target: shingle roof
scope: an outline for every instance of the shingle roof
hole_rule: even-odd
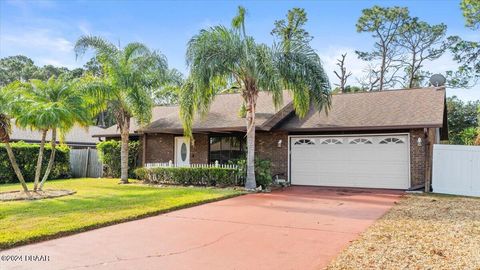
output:
[[[427,88],[419,89],[395,90],[333,95],[331,109],[328,113],[324,112],[318,113],[312,109],[303,119],[294,116],[283,122],[279,128],[290,131],[323,130],[345,130],[401,128],[426,127],[442,127],[444,123],[445,95],[445,89]]]
[[[240,94],[223,94],[217,96],[211,106],[207,115],[203,118],[197,117],[193,125],[194,131],[218,129],[233,130],[245,130],[246,123],[244,118],[240,117],[239,113],[243,100]],[[267,92],[260,92],[257,101],[256,124],[257,128],[262,129],[264,125],[268,125],[276,113],[291,102],[291,98],[286,90],[283,96],[283,107],[276,109],[273,103],[271,94]],[[178,107],[166,107],[164,110],[158,111],[154,121],[143,130],[146,132],[155,132],[165,130],[182,130],[182,125],[179,118]]]
[[[240,118],[239,113],[243,100],[240,94],[223,94],[217,96],[212,104],[208,113],[205,118],[196,117],[193,127],[194,131],[224,130],[237,131],[244,131],[246,125],[245,118]],[[182,123],[179,116],[179,106],[155,106],[152,112],[152,122],[144,128],[139,127],[135,119],[131,118],[130,133],[136,132],[145,132],[149,133],[156,132],[166,132],[183,133]],[[286,114],[290,113],[292,109],[290,105],[291,99],[290,95],[285,91],[283,97],[283,107],[276,109],[273,103],[271,94],[267,92],[260,92],[257,101],[256,123],[257,129],[269,129],[284,117],[278,119],[275,117],[277,113]],[[93,135],[98,137],[109,136],[119,136],[119,131],[116,125],[105,129],[103,132]]]
[[[92,134],[96,134],[102,132],[103,130],[102,128],[95,126],[91,126],[87,128],[76,126],[65,135],[65,144],[95,144],[99,142],[98,138],[92,137]],[[28,129],[23,129],[19,127],[12,123],[12,133],[9,139],[16,141],[39,142],[41,141],[41,132],[37,131],[33,131]],[[49,132],[46,138],[49,142],[51,138],[51,133]]]
[[[290,131],[315,130],[338,130],[404,128],[423,127],[441,127],[444,123],[445,90],[433,88],[419,88],[421,89],[398,90],[389,90],[378,92],[370,92],[332,95],[332,106],[327,115],[324,111],[318,113],[312,109],[305,118],[300,119],[293,114],[292,99],[287,91],[284,91],[284,105],[280,108],[276,109],[273,104],[271,96],[268,92],[261,92],[257,102],[256,125],[258,130],[269,130],[273,127]],[[244,118],[239,117],[239,112],[242,102],[242,97],[238,94],[224,94],[216,97],[206,117],[202,119],[197,118],[193,126],[194,132],[211,131],[244,131],[246,123]],[[136,123],[134,118],[131,122],[131,135],[135,132],[158,133],[181,133],[183,129],[179,114],[179,106],[156,106],[152,112],[152,123],[141,129]],[[100,137],[107,136],[119,136],[118,127],[115,125],[95,135]]]

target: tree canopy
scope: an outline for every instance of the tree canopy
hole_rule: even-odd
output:
[[[480,124],[479,120],[480,114],[480,101],[471,101],[465,102],[459,99],[455,96],[447,98],[447,102],[449,138],[450,143],[455,144],[464,144],[466,140],[465,139],[465,135],[472,134],[471,130],[477,128]],[[470,131],[465,131],[468,129]]]
[[[130,121],[133,116],[141,126],[150,122],[153,104],[152,93],[166,81],[169,73],[166,56],[151,50],[145,45],[141,43],[130,43],[121,48],[100,37],[94,36],[83,36],[76,42],[75,49],[77,56],[84,55],[88,49],[94,50],[95,56],[102,68],[101,77],[87,76],[82,80],[82,89],[95,97],[95,102],[91,106],[99,112],[109,109],[113,114],[120,130],[122,143],[121,154],[121,181],[124,183],[128,182],[128,145],[130,129]]]
[[[361,33],[364,32],[371,33],[375,41],[373,51],[369,52],[360,51],[356,51],[359,58],[363,60],[371,63],[370,67],[369,78],[370,89],[375,89],[382,90],[386,87],[395,85],[397,81],[397,73],[401,67],[398,62],[399,52],[396,42],[398,39],[401,28],[409,16],[409,12],[407,8],[401,7],[381,7],[376,5],[371,8],[362,10],[362,14],[358,20],[356,26],[357,32]]]
[[[326,109],[330,103],[330,89],[328,79],[324,71],[319,57],[304,39],[289,39],[298,36],[295,32],[282,36],[280,43],[269,46],[256,42],[252,36],[246,35],[245,18],[246,11],[243,7],[239,7],[237,15],[232,21],[232,27],[228,28],[221,25],[202,30],[189,41],[187,49],[187,63],[190,69],[190,75],[182,90],[180,102],[181,109],[180,114],[183,122],[185,134],[191,137],[193,121],[196,113],[205,115],[216,95],[227,89],[236,88],[243,98],[246,113],[247,147],[247,175],[246,188],[256,188],[254,165],[255,139],[255,117],[257,97],[260,91],[266,91],[271,93],[273,102],[277,107],[283,103],[283,90],[288,89],[293,94],[293,103],[296,113],[300,116],[304,116],[309,110],[312,103],[317,110]]]

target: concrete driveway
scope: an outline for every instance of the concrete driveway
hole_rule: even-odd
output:
[[[24,262],[10,263],[0,262],[0,269],[132,269],[136,270],[151,269],[318,269],[323,267],[363,231],[385,213],[401,196],[401,192],[389,191],[308,187],[292,187],[282,191],[278,191],[267,194],[251,194],[139,220],[111,226],[67,237],[4,251],[0,255],[47,255],[49,262]]]

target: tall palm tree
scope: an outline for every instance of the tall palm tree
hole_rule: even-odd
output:
[[[87,105],[85,94],[79,90],[79,84],[78,80],[69,80],[63,76],[56,78],[52,76],[48,81],[32,80],[28,83],[24,83],[21,90],[26,106],[16,112],[16,122],[19,126],[42,132],[42,139],[38,156],[34,182],[34,191],[41,190],[49,175],[53,167],[55,158],[56,150],[57,133],[60,133],[61,136],[77,124],[83,126],[88,126],[91,120],[92,114]],[[42,166],[46,134],[51,131],[51,152],[45,173],[39,183]]]
[[[22,173],[16,161],[13,151],[9,142],[10,141],[11,127],[11,116],[12,108],[15,104],[15,99],[12,94],[11,88],[19,83],[15,82],[5,87],[0,88],[0,142],[4,144],[8,156],[11,164],[16,175],[23,188],[24,192],[30,197],[30,194]]]
[[[239,6],[238,15],[232,20],[232,28],[217,26],[201,31],[189,41],[186,56],[190,71],[188,82],[184,85],[180,100],[181,112],[185,133],[188,137],[192,135],[192,125],[195,113],[206,114],[216,94],[227,88],[237,88],[243,98],[246,111],[247,149],[247,180],[245,185],[247,189],[256,188],[254,163],[255,141],[255,115],[257,98],[260,91],[270,91],[276,108],[282,103],[282,90],[287,89],[293,94],[293,104],[297,115],[304,117],[312,104],[319,110],[328,107],[330,103],[330,86],[319,57],[311,47],[306,42],[281,42],[270,47],[264,44],[257,44],[252,37],[247,35],[244,22],[245,14],[245,9]]]
[[[102,38],[93,36],[83,36],[76,42],[75,49],[77,56],[82,55],[90,48],[94,50],[95,54],[103,69],[102,78],[90,77],[85,81],[83,86],[87,91],[95,96],[101,103],[100,109],[109,108],[114,112],[117,124],[120,130],[121,136],[121,183],[128,183],[128,147],[130,123],[131,118],[135,117],[140,124],[145,124],[149,122],[151,118],[151,112],[153,104],[152,97],[153,90],[157,88],[165,79],[168,73],[167,61],[165,56],[154,51],[149,50],[146,46],[140,43],[131,43],[122,48],[117,47],[111,43]]]

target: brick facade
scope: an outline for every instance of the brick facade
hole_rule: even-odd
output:
[[[278,174],[282,174],[287,178],[288,166],[288,133],[279,131],[277,132],[256,132],[256,146],[255,152],[257,157],[270,160],[272,167],[272,175]],[[280,148],[278,144],[279,140],[282,140]]]
[[[410,170],[411,178],[411,187],[424,184],[425,174],[425,149],[426,151],[425,142],[424,129],[411,129],[410,132],[410,160],[411,172]],[[421,146],[418,145],[418,141],[419,137],[423,141]]]
[[[170,134],[146,134],[146,138],[145,145],[146,151],[144,155],[145,157],[145,163],[168,162],[171,160],[174,161],[174,135]]]
[[[288,177],[288,133],[283,131],[276,131],[272,132],[256,132],[256,156],[263,159],[269,159],[272,163],[272,175],[278,174],[282,174]],[[426,165],[425,153],[428,152],[431,146],[428,142],[434,142],[435,138],[431,136],[429,141],[425,139],[424,129],[413,129],[408,131],[410,134],[410,161],[411,187],[425,184],[425,177],[429,176],[427,171],[431,165],[429,161]],[[145,158],[145,162],[167,162],[174,159],[174,137],[180,135],[164,134],[147,134],[145,143],[146,149]],[[204,164],[209,162],[209,136],[206,134],[194,134],[195,143],[191,147],[191,154],[190,159],[191,163],[202,163]],[[418,146],[418,138],[422,139],[422,145]],[[279,148],[279,140],[282,141]],[[392,131],[384,131],[391,133]]]
[[[164,162],[174,161],[174,151],[175,137],[181,135],[165,134],[146,134],[146,138],[145,145],[146,151],[144,156],[145,158],[145,163],[149,163]],[[191,146],[190,151],[191,152],[190,161],[192,163],[201,163],[203,164],[208,162],[208,135],[204,134],[195,134],[194,139],[195,143]]]
[[[190,152],[191,150],[190,162],[195,164],[207,164],[209,161],[209,136],[206,134],[194,134],[194,143],[195,144],[191,145]]]

